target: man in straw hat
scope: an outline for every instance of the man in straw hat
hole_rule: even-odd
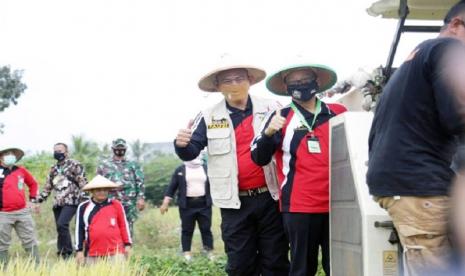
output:
[[[23,248],[29,253],[36,263],[40,261],[34,222],[28,205],[36,209],[35,201],[38,194],[38,184],[30,172],[23,167],[14,165],[25,155],[23,151],[17,148],[10,148],[0,151],[0,263],[7,263],[8,259],[8,250],[11,243],[11,231],[14,228],[22,243]],[[27,203],[25,196],[25,185],[28,187],[30,204]]]
[[[228,260],[226,270],[229,275],[288,275],[288,242],[285,236],[281,218],[276,201],[278,197],[278,189],[273,164],[263,167],[257,166],[252,162],[250,154],[250,144],[266,113],[274,109],[279,105],[273,101],[249,95],[249,87],[263,80],[266,74],[263,70],[252,66],[232,65],[213,70],[199,81],[200,89],[207,92],[221,92],[224,97],[219,103],[201,112],[187,128],[179,131],[175,141],[176,152],[182,160],[187,161],[194,159],[204,147],[208,147],[208,172],[211,196],[214,204],[221,209],[222,223],[222,235]]]
[[[76,249],[77,253],[76,258],[78,263],[94,263],[98,260],[103,257],[111,258],[115,260],[121,259],[130,252],[132,242],[129,228],[123,206],[118,200],[108,198],[108,192],[121,186],[102,176],[98,175],[83,187],[83,191],[87,191],[91,193],[91,199],[82,203],[78,206],[76,224]]]
[[[279,183],[281,188],[280,199],[280,207],[283,217],[284,226],[291,245],[291,262],[290,275],[313,275],[317,272],[319,247],[322,249],[322,261],[325,274],[329,275],[329,148],[329,119],[345,111],[345,107],[338,104],[327,104],[317,98],[316,94],[330,88],[336,81],[336,73],[327,66],[313,64],[298,65],[283,69],[271,76],[267,81],[267,88],[272,92],[279,95],[288,95],[292,97],[292,101],[290,105],[280,110],[270,113],[265,121],[261,131],[252,144],[252,158],[258,165],[262,166],[271,162],[273,155],[276,159]]]

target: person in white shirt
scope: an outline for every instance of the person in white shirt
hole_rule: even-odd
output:
[[[189,261],[192,257],[191,248],[192,238],[196,222],[198,223],[202,238],[203,246],[204,251],[209,258],[213,260],[213,236],[211,231],[212,205],[206,168],[199,157],[193,160],[185,162],[174,171],[171,181],[165,193],[165,197],[163,203],[160,208],[162,214],[168,211],[168,207],[177,190],[178,192],[178,198],[177,202],[181,219],[181,229],[182,227],[181,240],[182,248],[185,259]]]

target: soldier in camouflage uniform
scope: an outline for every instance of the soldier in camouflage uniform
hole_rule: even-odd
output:
[[[53,205],[53,209],[56,225],[56,229],[58,233],[57,242],[58,255],[65,259],[73,255],[73,248],[69,231],[69,224],[75,213],[76,213],[77,207],[83,199],[82,187],[87,184],[84,167],[77,161],[69,158],[69,154],[67,145],[63,143],[58,143],[54,145],[54,157],[58,162],[51,167],[44,187],[37,200],[40,203],[46,200],[52,191],[55,192]]]
[[[127,148],[127,144],[124,139],[118,138],[112,142],[112,149],[114,154],[112,158],[103,161],[97,168],[97,174],[105,177],[116,183],[121,184],[121,189],[109,193],[109,198],[115,198],[121,201],[125,210],[132,238],[134,236],[133,225],[138,216],[138,211],[142,211],[145,207],[145,196],[144,175],[142,170],[138,163],[134,161],[130,161],[125,158]]]

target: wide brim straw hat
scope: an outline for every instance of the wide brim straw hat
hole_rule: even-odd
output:
[[[243,61],[229,55],[225,55],[221,57],[214,70],[208,73],[201,78],[198,83],[198,87],[202,90],[206,92],[218,92],[217,81],[217,75],[222,72],[234,69],[243,69],[247,70],[250,80],[250,84],[253,85],[263,80],[266,76],[266,72],[261,68],[249,65]]]
[[[96,189],[113,189],[118,188],[122,185],[113,182],[106,178],[100,175],[97,175],[88,183],[81,189],[84,191],[88,191]]]
[[[17,161],[19,161],[24,155],[24,151],[18,148],[8,148],[0,151],[0,156],[2,156],[6,153],[10,152],[14,154],[16,157]]]
[[[331,68],[327,66],[319,64],[298,64],[292,66],[286,67],[278,71],[269,77],[266,81],[266,87],[272,92],[278,95],[288,95],[284,81],[287,75],[288,75],[292,72],[304,69],[308,69],[313,71],[316,74],[319,87],[319,91],[317,92],[322,92],[332,87],[336,83],[337,79],[337,75],[335,71]]]

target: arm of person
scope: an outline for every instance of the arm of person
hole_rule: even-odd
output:
[[[145,198],[145,190],[144,179],[144,175],[142,167],[138,164],[136,162],[134,169],[134,178],[136,186],[137,199],[140,200],[142,199],[143,201]]]
[[[282,139],[282,134],[280,130],[284,125],[285,119],[280,113],[282,111],[278,110],[274,111],[268,113],[261,128],[260,134],[253,139],[251,146],[251,153],[252,159],[257,165],[262,166],[266,165],[270,162]]]
[[[178,178],[177,176],[180,171],[181,171],[182,167],[183,166],[179,166],[174,172],[171,178],[170,184],[168,186],[165,192],[165,196],[162,205],[160,206],[160,210],[161,214],[163,214],[168,211],[168,207],[170,202],[171,202],[174,197],[175,193],[177,190],[179,186]]]
[[[174,142],[175,151],[179,158],[184,161],[189,161],[195,159],[200,153],[207,145],[207,130],[205,121],[202,114],[200,112],[195,119],[189,123],[187,129],[180,129],[176,138]]]
[[[459,41],[450,43],[444,43],[440,44],[433,49],[429,57],[430,71],[430,77],[434,92],[435,101],[439,117],[440,123],[445,132],[451,135],[459,135],[464,131],[465,127],[465,79],[463,76],[463,71],[465,67],[465,46]]]
[[[137,210],[141,211],[145,209],[145,194],[144,175],[143,170],[141,166],[136,162],[132,162],[131,169],[132,167],[135,188],[136,198],[136,206]]]
[[[37,182],[30,172],[24,168],[23,167],[24,178],[25,184],[28,186],[29,190],[29,199],[34,201],[37,199],[38,195],[38,184]]]
[[[79,187],[81,189],[88,183],[87,179],[84,166],[81,164],[79,163],[74,167],[73,174],[75,178],[74,181]]]
[[[114,203],[117,209],[117,215],[118,213],[117,221],[122,237],[123,242],[125,246],[130,246],[132,245],[132,241],[130,233],[129,225],[128,225],[125,211],[122,205],[119,201],[115,201]]]
[[[37,199],[37,202],[41,203],[47,199],[53,189],[53,168],[51,168],[46,180],[44,187],[42,191],[39,195]]]
[[[86,203],[81,203],[78,207],[76,214],[75,238],[76,245],[75,246],[77,253],[76,258],[77,256],[77,260],[79,263],[78,255],[81,254],[83,258],[84,256],[83,252],[84,250],[85,232],[84,211],[85,211]]]

